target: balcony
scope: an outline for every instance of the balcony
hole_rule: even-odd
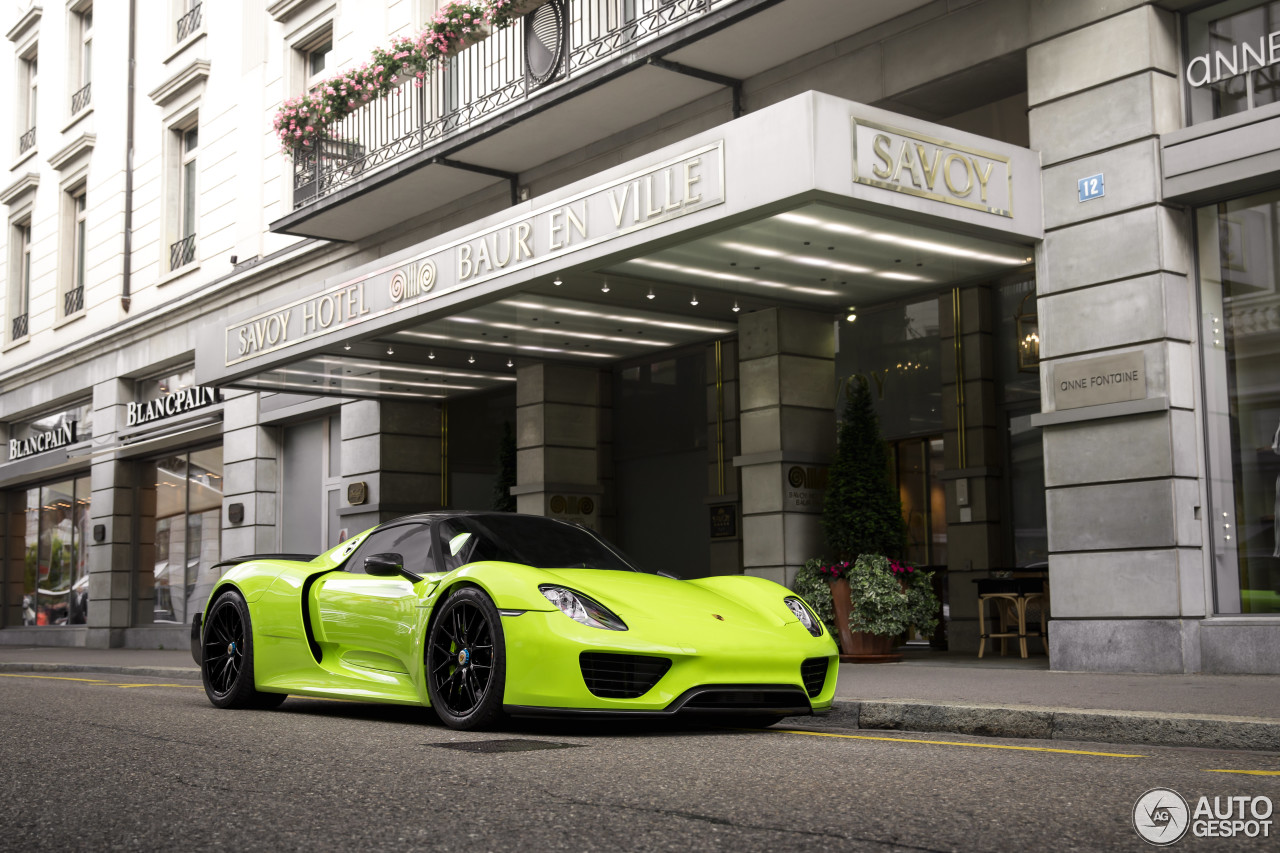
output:
[[[202,3],[197,3],[186,13],[177,19],[175,44],[179,44],[200,30],[202,22]]]
[[[20,136],[19,143],[19,155],[24,154],[35,145],[36,135],[36,128],[32,127]]]
[[[904,12],[923,1],[853,4],[840,0],[552,0],[548,4],[449,59],[419,87],[408,81],[387,97],[367,103],[333,127],[328,141],[293,156],[293,210],[270,225],[275,232],[343,241],[357,240],[484,189],[506,184],[515,202],[520,174],[626,130],[642,126],[700,98],[721,92],[723,121],[739,115],[742,80]],[[795,19],[823,20],[823,27],[796,27]]]
[[[173,271],[193,262],[195,255],[196,235],[192,234],[182,238],[170,245],[169,271]]]
[[[84,287],[80,286],[67,291],[64,295],[64,306],[63,316],[70,316],[83,310],[84,306]]]
[[[86,83],[83,87],[72,95],[71,102],[71,116],[77,115],[91,104],[91,83]]]
[[[11,340],[16,341],[26,337],[28,333],[28,316],[27,312],[14,317],[12,321],[11,332]]]

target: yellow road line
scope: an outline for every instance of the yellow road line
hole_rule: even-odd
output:
[[[58,680],[84,682],[99,684],[105,684],[110,683],[97,679],[73,677],[10,673],[0,673],[0,677],[31,678],[35,679]]]
[[[1040,752],[1123,758],[1145,758],[1145,755],[1112,753],[1040,747],[989,744],[969,742],[956,742],[843,734],[797,730],[767,729],[768,732],[851,739],[965,747]]]
[[[100,686],[109,686],[121,688],[158,687],[183,687],[192,685],[182,685],[171,683],[129,683],[107,682],[102,682]]]
[[[1211,769],[1204,769],[1203,772],[1221,773],[1247,775],[1268,776],[1280,776],[1280,771],[1252,770]]]

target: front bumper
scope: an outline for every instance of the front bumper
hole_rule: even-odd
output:
[[[771,629],[726,625],[714,635],[703,634],[695,643],[666,639],[672,632],[669,626],[631,624],[628,632],[606,631],[580,625],[558,612],[531,611],[502,618],[508,661],[503,710],[515,715],[561,715],[567,713],[631,717],[670,716],[678,714],[752,715],[769,714],[787,716],[827,712],[833,703],[838,669],[838,652],[830,636],[813,637],[797,622]],[[663,657],[671,661],[671,666],[650,690],[635,698],[607,698],[592,694],[583,675],[579,657],[584,651]],[[801,675],[801,663],[812,658],[828,659],[822,689],[810,696]]]

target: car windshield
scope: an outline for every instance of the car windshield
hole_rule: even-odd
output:
[[[441,522],[440,532],[447,572],[468,563],[486,560],[513,562],[537,568],[581,568],[626,571],[639,571],[622,556],[589,530],[560,521],[532,516],[494,514],[490,515],[451,518]]]

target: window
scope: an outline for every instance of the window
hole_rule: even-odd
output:
[[[1241,112],[1280,101],[1280,68],[1275,47],[1280,41],[1280,0],[1262,3],[1251,0],[1229,0],[1189,14],[1186,20],[1187,45],[1184,72],[1190,103],[1191,124]]]
[[[87,199],[84,185],[67,192],[66,252],[64,256],[65,270],[63,277],[65,284],[62,300],[62,316],[66,317],[74,315],[83,310],[86,266],[87,218]]]
[[[333,49],[332,29],[327,27],[323,31],[306,42],[299,48],[303,63],[304,88],[310,90],[319,84],[324,78],[331,65],[331,56]]]
[[[173,130],[173,144],[176,151],[177,168],[176,183],[176,195],[173,213],[176,239],[170,242],[169,267],[171,271],[193,262],[195,258],[196,222],[198,129],[193,119],[187,128]]]
[[[30,297],[31,235],[31,219],[27,219],[14,224],[11,230],[11,244],[13,255],[10,268],[15,274],[10,278],[6,313],[10,320],[9,341],[16,341],[28,336],[28,317]]]
[[[85,624],[89,604],[87,538],[90,519],[90,485],[88,476],[27,489],[23,538],[24,566],[21,609],[21,624],[31,626]]]
[[[91,3],[72,13],[73,46],[69,54],[72,63],[69,71],[72,89],[71,102],[71,114],[76,115],[89,107],[91,98],[91,66],[93,31],[93,9]]]
[[[420,575],[436,572],[430,552],[431,546],[430,525],[420,523],[412,523],[379,530],[369,536],[346,563],[343,568],[350,573],[364,574],[364,560],[370,556],[383,553],[396,553],[401,555],[404,568]]]
[[[22,78],[21,88],[19,94],[19,154],[23,154],[34,148],[36,139],[36,126],[38,59],[36,54],[33,50],[29,55],[21,59],[20,73]]]
[[[177,16],[176,31],[176,43],[180,43],[201,30],[202,26],[202,3],[197,0],[180,0]]]
[[[1210,494],[1210,539],[1213,547],[1215,611],[1219,613],[1280,614],[1280,386],[1277,382],[1276,354],[1280,349],[1280,213],[1280,192],[1272,192],[1197,209],[1201,339]]]
[[[223,482],[223,455],[221,446],[169,456],[143,464],[140,519],[142,530],[139,563],[140,569],[137,623],[160,622],[188,623],[205,602],[219,576]]]

